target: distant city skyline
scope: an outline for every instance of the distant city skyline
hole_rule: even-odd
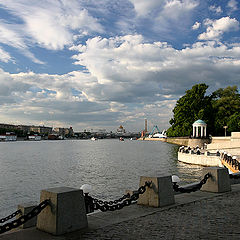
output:
[[[42,125],[55,127],[72,126],[77,132],[86,129],[106,129],[110,131],[123,125],[126,130],[139,131],[145,128],[144,120],[148,119],[149,130],[156,124],[162,130],[168,128],[173,109],[177,101],[187,89],[198,83],[207,83],[210,92],[222,87],[235,85],[239,86],[240,66],[240,3],[236,0],[209,1],[197,0],[98,0],[44,0],[40,1],[26,0],[5,0],[0,3],[0,123]]]

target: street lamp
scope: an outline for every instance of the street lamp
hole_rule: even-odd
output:
[[[223,127],[225,130],[225,138],[226,136],[226,131],[228,127],[229,126],[225,126]]]

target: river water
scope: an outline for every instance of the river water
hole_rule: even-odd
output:
[[[48,188],[62,186],[66,186],[79,188],[85,183],[92,185],[93,189],[90,194],[94,197],[100,198],[106,200],[111,200],[119,198],[124,194],[126,189],[136,190],[138,188],[140,176],[149,176],[153,175],[158,176],[169,174],[171,175],[175,174],[179,176],[183,183],[190,183],[202,178],[202,168],[198,166],[188,165],[177,161],[177,151],[180,146],[157,141],[135,141],[125,140],[124,142],[114,139],[107,139],[97,141],[83,140],[48,141],[32,142],[27,141],[5,142],[0,142],[0,168],[1,172],[0,177],[0,218],[16,210],[18,204],[33,202],[39,203],[40,195],[40,190]]]

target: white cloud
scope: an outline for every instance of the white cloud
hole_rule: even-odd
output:
[[[7,63],[10,61],[14,61],[13,60],[8,52],[4,51],[0,46],[0,61]]]
[[[22,28],[21,27],[20,25],[15,25],[13,26],[10,24],[5,23],[0,21],[0,43],[16,48],[21,51],[22,54],[30,58],[33,62],[41,64],[43,64],[43,62],[37,59],[28,49],[27,43],[26,45],[23,35],[22,37],[22,33],[23,34],[21,30],[18,30]]]
[[[163,13],[175,13],[172,15],[168,15],[169,18],[173,18],[177,15],[179,15],[183,12],[191,10],[198,6],[198,1],[194,0],[165,0],[161,1],[157,0],[147,0],[149,1],[141,0],[128,0],[133,4],[138,16],[145,16],[154,12],[157,12],[158,15],[161,15]]]
[[[24,41],[21,36],[21,32],[17,30],[19,26],[14,26],[17,28],[12,28],[12,26],[11,25],[0,21],[0,43],[4,43],[5,44],[16,48],[20,48],[22,49],[26,48],[26,43],[25,45]]]
[[[214,85],[218,82],[224,83],[223,77],[215,78],[214,73],[219,77],[219,73],[216,69],[225,62],[239,62],[239,54],[238,47],[229,48],[222,44],[218,45],[214,42],[201,43],[197,43],[190,47],[178,50],[165,43],[158,42],[152,43],[145,42],[141,35],[128,36],[112,38],[108,39],[99,37],[88,40],[85,46],[81,45],[74,49],[79,49],[80,53],[74,56],[76,63],[85,66],[91,76],[95,78],[94,83],[89,87],[85,88],[85,91],[92,100],[100,100],[122,102],[133,102],[137,100],[140,102],[155,101],[155,96],[173,95],[182,89],[186,89],[188,85],[192,85],[196,82],[196,78],[200,81],[207,81]]]
[[[23,122],[29,121],[33,124],[44,121],[48,125],[57,124],[78,126],[101,126],[110,128],[123,121],[136,126],[143,124],[143,119],[147,117],[152,123],[158,119],[163,127],[167,128],[176,99],[194,84],[204,82],[214,89],[228,85],[235,85],[239,83],[240,65],[240,44],[227,45],[214,41],[198,42],[182,49],[176,49],[164,42],[148,42],[140,35],[127,35],[120,37],[105,38],[97,37],[89,39],[85,45],[76,45],[70,49],[80,52],[74,56],[75,64],[80,64],[86,68],[86,72],[76,71],[61,75],[37,74],[32,72],[12,74],[0,70],[0,116],[6,119],[17,119]],[[214,23],[209,20],[208,25]]]
[[[63,4],[48,4],[50,5],[48,9],[43,6],[41,6],[35,10],[32,14],[26,14],[22,16],[26,24],[28,33],[30,34],[35,41],[39,43],[39,45],[49,49],[63,49],[65,45],[70,45],[73,41],[74,35],[73,31],[77,31],[78,36],[80,33],[86,35],[86,31],[89,32],[103,32],[103,28],[97,21],[97,20],[89,15],[86,9],[82,9],[76,1],[68,2],[63,1]],[[27,10],[31,11],[31,8]]]
[[[203,33],[198,36],[198,39],[203,40],[216,40],[220,39],[225,32],[236,31],[239,29],[239,23],[236,18],[224,17],[223,18],[216,20],[211,20],[209,19],[205,20],[204,24],[208,27],[207,28],[206,32]]]
[[[102,26],[97,19],[91,16],[86,9],[82,8],[80,2],[76,0],[69,1],[65,0],[58,0],[54,1],[46,0],[36,2],[32,0],[28,1],[24,0],[14,1],[8,0],[1,2],[1,6],[19,21],[10,23],[0,22],[0,43],[2,43],[22,50],[25,55],[37,63],[44,63],[36,58],[28,49],[34,44],[38,44],[41,47],[53,50],[58,50],[62,49],[67,45],[72,44],[76,38],[76,36],[80,36],[95,32],[102,33],[104,31]]]
[[[238,5],[237,7],[238,4],[236,0],[230,0],[227,5],[227,7],[229,7],[231,11],[234,11],[238,10]]]
[[[154,27],[153,27],[156,32],[161,32],[168,36],[169,32],[169,31],[178,32],[182,32],[184,28],[185,29],[189,29],[189,27],[192,21],[193,14],[195,10],[198,6],[199,5],[199,1],[193,0],[173,0],[169,1],[165,1],[165,4],[162,9],[158,13],[154,23]],[[172,34],[169,35],[172,37]]]
[[[177,15],[181,14],[183,12],[190,11],[197,7],[199,5],[198,1],[190,0],[181,1],[179,0],[170,0],[172,1],[167,1],[165,6],[164,7],[164,11],[168,13],[173,13],[175,12],[174,16]]]
[[[222,13],[223,12],[220,5],[219,7],[218,5],[218,7],[214,5],[210,5],[212,6],[209,6],[209,10],[218,14]]]
[[[201,24],[202,23],[196,22],[195,23],[192,27],[193,30],[196,30],[200,28]]]
[[[144,0],[129,0],[134,6],[135,10],[139,17],[140,16],[145,16],[150,13],[153,9],[160,8],[162,8],[164,4],[165,1],[151,0],[146,1]]]

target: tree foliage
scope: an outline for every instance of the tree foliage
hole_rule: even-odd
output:
[[[224,131],[223,126],[228,126],[228,131],[238,131],[240,130],[237,126],[237,124],[233,124],[233,122],[237,120],[237,115],[234,115],[240,112],[240,95],[239,95],[237,86],[233,86],[231,87],[229,86],[224,89],[221,88],[216,91],[212,93],[213,100],[212,102],[215,122],[214,123],[214,129],[213,134],[216,135],[223,135]]]
[[[198,84],[193,86],[192,89],[186,91],[184,96],[183,96],[178,100],[174,109],[173,110],[173,117],[170,121],[171,127],[168,129],[167,134],[169,136],[190,136],[192,133],[192,125],[196,120],[200,119],[204,120],[207,124],[208,133],[215,135],[224,135],[224,126],[228,126],[228,131],[240,131],[240,125],[239,121],[240,117],[240,97],[237,86],[227,87],[224,89],[220,88],[208,96],[206,95],[207,85],[203,83],[204,84]]]

